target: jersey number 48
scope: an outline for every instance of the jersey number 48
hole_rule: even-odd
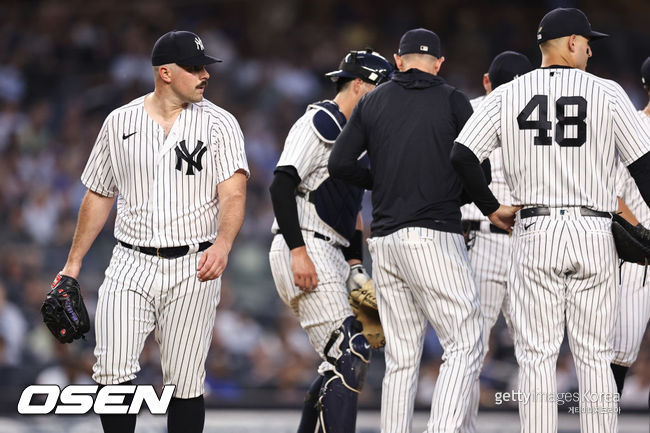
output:
[[[587,102],[582,96],[571,96],[569,97],[561,97],[555,102],[556,106],[556,113],[555,142],[562,147],[580,147],[586,142],[586,124]],[[534,95],[517,117],[518,125],[520,129],[531,129],[538,130],[538,134],[534,138],[534,145],[540,145],[547,146],[552,144],[552,140],[548,133],[553,124],[547,119],[548,95]],[[569,138],[565,137],[565,127],[575,125],[577,132],[575,138]],[[577,106],[577,114],[573,116],[569,116],[565,114],[565,106]],[[528,120],[535,108],[538,108],[538,120]]]

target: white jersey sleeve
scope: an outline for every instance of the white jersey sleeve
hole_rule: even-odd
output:
[[[113,120],[113,116],[109,115],[102,126],[81,177],[82,183],[90,190],[105,197],[113,197],[118,194],[118,190],[113,169],[110,148],[110,142],[109,135],[111,132],[111,124]]]
[[[249,177],[249,170],[246,156],[244,148],[244,139],[242,131],[239,124],[233,115],[224,110],[221,110],[222,116],[215,118],[211,130],[211,138],[213,143],[216,143],[215,161],[217,168],[217,182],[220,183],[230,178],[237,170],[244,170]]]
[[[621,160],[617,166],[616,177],[616,181],[615,185],[617,197],[623,197],[626,182],[629,175],[627,168],[623,164]]]
[[[638,159],[650,150],[650,128],[647,121],[639,121],[639,116],[631,101],[621,86],[612,81],[608,81],[614,94],[612,116],[613,122],[613,131],[616,143],[616,147],[619,153],[619,157],[626,167]]]
[[[470,100],[470,104],[471,104],[473,110],[476,111],[477,109],[485,99],[485,95],[484,95],[477,97]]]
[[[478,159],[482,162],[500,145],[501,129],[501,100],[499,88],[489,94],[475,107],[481,110],[475,110],[471,117],[470,117],[455,141],[464,145],[474,152]]]
[[[311,126],[311,117],[312,113],[305,115],[293,125],[285,141],[285,145],[278,162],[276,166],[291,166],[295,167],[302,181],[314,171],[314,164],[318,162],[314,155],[321,152],[319,148],[324,145],[318,138]]]

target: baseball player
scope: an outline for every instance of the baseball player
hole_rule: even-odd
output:
[[[475,204],[470,203],[461,208],[463,229],[468,242],[468,253],[479,293],[481,309],[484,318],[483,337],[483,344],[487,353],[490,333],[497,319],[499,311],[503,312],[508,324],[506,289],[507,273],[510,250],[510,240],[508,232],[490,223],[489,219],[483,215]],[[501,85],[531,71],[533,67],[525,55],[511,51],[505,51],[496,56],[492,62],[487,73],[483,77],[483,84],[487,95]],[[491,167],[491,178],[490,189],[501,203],[512,204],[512,199],[503,174],[501,149],[496,149],[489,156]],[[478,377],[472,391],[470,408],[463,424],[462,432],[475,432],[480,394]],[[469,100],[475,110],[485,96]]]
[[[210,76],[204,66],[221,60],[206,55],[200,37],[188,31],[172,31],[160,37],[153,47],[152,60],[155,83],[154,91],[113,111],[104,122],[81,178],[88,190],[82,203],[71,249],[62,274],[77,278],[83,259],[106,220],[117,196],[115,236],[118,241],[99,292],[95,323],[96,345],[93,379],[101,385],[131,383],[140,369],[138,359],[148,334],[153,330],[160,349],[164,383],[176,385],[168,414],[168,432],[202,432],[204,422],[204,391],[205,363],[220,293],[220,278],[226,266],[229,252],[244,219],[245,188],[248,169],[240,127],[232,114],[202,98]],[[104,432],[134,432],[137,415],[101,415]]]
[[[650,292],[646,286],[647,270],[645,266],[641,266],[630,263],[622,263],[621,268],[621,300],[614,341],[614,359],[612,365],[612,369],[616,381],[618,393],[622,394],[624,380],[629,368],[635,361],[639,353],[640,347],[650,316]],[[619,197],[623,200],[623,215],[634,224],[642,223],[645,227],[650,227],[650,209],[644,202],[639,191],[629,173],[623,166],[617,173],[617,188]],[[641,71],[643,84],[650,97],[650,56],[643,63]],[[650,101],[644,109],[637,112],[650,130]],[[625,208],[631,212],[631,218],[628,212]]]
[[[325,74],[337,83],[335,99],[312,103],[290,130],[276,168],[270,191],[276,219],[271,230],[275,233],[269,255],[272,273],[279,295],[292,310],[307,333],[314,348],[324,361],[318,371],[318,376],[308,391],[298,432],[311,433],[315,431],[345,433],[355,431],[358,394],[361,390],[370,358],[370,347],[348,303],[348,288],[361,287],[369,278],[362,265],[362,222],[359,214],[363,190],[328,177],[327,163],[333,144],[360,98],[390,77],[393,68],[377,51],[350,51],[342,61],[338,70]]]
[[[565,331],[574,356],[579,385],[580,430],[592,432],[616,432],[618,395],[610,364],[613,358],[613,338],[619,298],[616,283],[616,252],[610,228],[611,213],[617,209],[615,178],[619,158],[628,167],[646,202],[650,202],[650,136],[622,88],[618,84],[584,72],[591,53],[590,42],[608,36],[594,31],[583,11],[571,8],[558,8],[545,15],[538,28],[537,39],[542,55],[542,67],[499,87],[488,96],[463,128],[452,151],[452,160],[465,186],[483,214],[488,215],[492,223],[504,229],[513,230],[507,292],[519,373],[521,427],[523,432],[557,432],[556,362]],[[481,178],[478,163],[500,145],[502,149],[504,174],[516,208],[501,205]]]
[[[470,390],[477,379],[483,354],[482,331],[483,322],[477,292],[461,231],[460,207],[461,185],[451,166],[449,155],[453,141],[472,111],[468,98],[437,75],[444,60],[441,55],[440,40],[435,33],[425,29],[414,29],[403,34],[395,59],[399,72],[395,72],[391,81],[364,96],[336,141],[328,166],[331,176],[372,191],[373,217],[368,245],[373,259],[373,270],[379,313],[384,330],[386,369],[382,387],[381,432],[410,432],[418,373],[427,321],[432,324],[444,349],[443,360],[432,400],[431,416],[427,432],[459,431],[469,403]],[[357,159],[366,150],[372,162],[368,170]]]

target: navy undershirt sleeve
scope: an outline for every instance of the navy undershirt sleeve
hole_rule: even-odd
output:
[[[305,245],[300,227],[296,201],[296,188],[300,182],[300,178],[294,166],[282,166],[275,169],[274,174],[274,178],[270,188],[271,199],[274,212],[280,231],[286,242],[290,250]]]
[[[489,215],[498,209],[500,204],[489,188],[487,179],[476,155],[468,148],[460,143],[456,142],[453,147],[450,155],[452,164],[459,176],[465,190],[473,201],[484,215]]]
[[[649,207],[650,205],[650,152],[648,152],[627,167],[637,186],[644,200]]]

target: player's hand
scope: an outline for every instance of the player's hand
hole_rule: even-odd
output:
[[[515,216],[516,212],[523,208],[520,206],[512,206],[500,205],[498,209],[494,212],[488,216],[488,217],[492,224],[498,227],[511,233],[514,225]]]
[[[291,255],[292,257],[291,264],[293,275],[295,285],[303,292],[309,292],[315,289],[318,283],[318,279],[315,267],[306,250],[305,245],[291,250]]]
[[[197,277],[199,281],[203,282],[215,279],[221,276],[225,269],[228,261],[229,247],[225,244],[217,239],[212,246],[205,250],[201,256],[197,268]]]

